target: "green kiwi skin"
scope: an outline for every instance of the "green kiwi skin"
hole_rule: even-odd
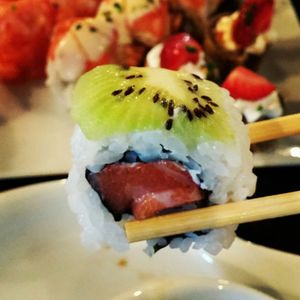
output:
[[[223,94],[217,85],[207,80],[203,80],[194,74],[170,70],[142,67],[132,67],[126,68],[115,65],[106,65],[97,67],[83,75],[76,84],[71,109],[71,114],[89,140],[98,140],[115,135],[141,131],[162,130],[179,138],[189,147],[194,147],[200,139],[215,140],[226,142],[233,139],[234,133],[229,123],[229,118],[223,107]]]

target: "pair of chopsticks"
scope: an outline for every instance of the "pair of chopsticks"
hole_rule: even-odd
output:
[[[238,224],[267,219],[291,215],[300,213],[300,191],[252,199],[248,201],[233,202],[222,205],[218,205],[192,210],[155,217],[140,221],[130,221],[124,224],[128,242],[134,242],[168,236],[207,229],[217,228],[229,225]],[[253,123],[248,125],[250,138],[252,144],[276,139],[297,134],[300,134],[300,113],[296,114],[269,120]]]

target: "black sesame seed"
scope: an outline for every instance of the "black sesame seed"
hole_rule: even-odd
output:
[[[98,29],[94,26],[90,26],[89,28],[90,32],[94,32],[93,33],[98,31]]]
[[[201,111],[199,110],[201,109],[195,108],[194,111],[195,116],[199,118],[201,118],[203,116]]]
[[[122,89],[118,89],[120,90],[116,90],[112,92],[112,95],[115,96],[121,93],[122,91]]]
[[[105,18],[106,21],[109,22],[113,22],[113,20],[111,16],[111,12],[110,11],[106,11],[104,12],[103,13],[103,14]]]
[[[104,11],[103,14],[105,16],[111,16],[111,11]]]
[[[187,108],[186,105],[182,105],[181,108],[183,112],[187,112]]]
[[[128,75],[128,76],[124,78],[126,79],[131,79],[135,78],[135,75]]]
[[[137,78],[142,78],[143,76],[144,75],[140,74],[135,77]]]
[[[207,104],[205,107],[205,109],[209,114],[213,114],[214,112],[212,108]]]
[[[80,30],[82,27],[82,25],[81,24],[77,24],[75,27],[76,30]]]
[[[209,102],[213,100],[208,96],[204,95],[203,95],[202,94],[201,98]]]
[[[144,86],[143,88],[141,88],[138,92],[139,95],[143,93],[146,89]]]
[[[192,85],[192,82],[188,80],[184,80],[185,83],[189,85]]]
[[[188,109],[187,109],[186,113],[189,120],[192,121],[193,120],[193,116],[192,112]]]
[[[192,76],[197,79],[202,80],[202,78],[196,74],[192,73]]]
[[[215,107],[219,107],[220,106],[216,103],[212,101],[210,101],[209,104]]]
[[[159,98],[159,93],[156,93],[153,97],[153,101],[154,103],[158,102]]]
[[[185,48],[186,51],[190,53],[195,53],[197,49],[194,47],[190,45],[186,45]]]
[[[199,99],[195,97],[194,99],[193,97],[193,101],[198,104],[199,104]]]
[[[173,123],[173,119],[168,119],[165,124],[165,128],[168,130],[171,130]]]
[[[117,3],[114,3],[114,7],[120,12],[122,12],[122,7],[119,3],[115,2]]]
[[[198,91],[198,85],[194,84],[196,85],[193,85],[193,89],[194,91]]]
[[[167,108],[168,105],[168,101],[164,98],[162,98],[161,103],[162,107]]]
[[[200,109],[200,111],[203,117],[207,117],[205,113],[206,112]]]
[[[194,93],[194,89],[193,88],[189,86],[188,89],[190,91],[193,93]]]
[[[174,112],[174,104],[173,100],[170,100],[168,106],[168,114],[169,116],[173,116]]]
[[[134,93],[134,87],[133,86],[129,86],[124,93],[125,96],[127,96],[131,94],[133,91]]]
[[[203,110],[205,111],[206,109],[206,107],[202,105],[199,103],[198,102],[198,107]]]

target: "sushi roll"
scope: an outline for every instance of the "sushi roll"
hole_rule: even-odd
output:
[[[150,47],[160,42],[168,36],[170,31],[170,25],[169,6],[167,0],[154,0],[150,1],[146,0],[126,0],[125,10],[127,25],[131,33],[133,40],[143,44]]]
[[[114,24],[107,22],[102,18],[72,18],[57,24],[53,34],[48,54],[47,70],[47,79],[46,83],[52,92],[55,98],[63,101],[68,107],[73,91],[74,85],[78,78],[85,72],[97,65],[108,63],[117,63],[116,57],[118,40],[118,34]]]
[[[158,0],[149,2],[145,0],[135,1],[132,0],[128,1],[120,0],[116,1],[108,0],[103,0],[100,4],[96,17],[78,18],[72,18],[59,22],[56,26],[52,36],[50,48],[48,54],[47,69],[47,79],[46,83],[50,88],[55,98],[63,101],[68,108],[71,99],[75,83],[81,75],[98,65],[108,64],[131,65],[143,65],[144,56],[148,47],[160,42],[169,32],[169,23],[167,2]]]
[[[129,247],[123,227],[124,221],[131,219],[142,219],[179,210],[184,210],[242,200],[254,193],[257,178],[252,172],[253,162],[247,129],[228,92],[212,82],[202,79],[195,74],[158,68],[136,67],[125,68],[117,65],[105,65],[96,68],[83,75],[76,85],[70,113],[77,123],[71,144],[73,156],[73,165],[69,173],[67,184],[68,197],[71,208],[77,215],[82,228],[82,241],[87,247],[96,248],[107,245],[119,250],[125,250]],[[191,247],[202,248],[214,254],[230,246],[234,238],[235,225],[224,228],[188,233],[181,236],[150,240],[145,251],[150,255],[160,248],[168,246],[186,251]]]
[[[240,65],[245,65],[256,70],[261,57],[266,51],[270,43],[270,38],[268,33],[272,20],[274,5],[274,0],[244,0],[239,10],[230,13],[226,13],[214,16],[210,20],[207,27],[204,42],[204,47],[208,57],[218,65],[224,77],[233,67]]]

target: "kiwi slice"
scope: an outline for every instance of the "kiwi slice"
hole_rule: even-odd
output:
[[[163,130],[180,138],[189,147],[195,146],[201,138],[226,141],[230,141],[234,135],[233,130],[229,124],[228,116],[222,107],[224,97],[219,87],[210,81],[204,80],[194,74],[155,68],[137,67],[126,68],[115,65],[105,65],[97,67],[80,78],[75,88],[71,111],[72,115],[88,139],[97,140],[116,134],[124,134],[136,131]]]

